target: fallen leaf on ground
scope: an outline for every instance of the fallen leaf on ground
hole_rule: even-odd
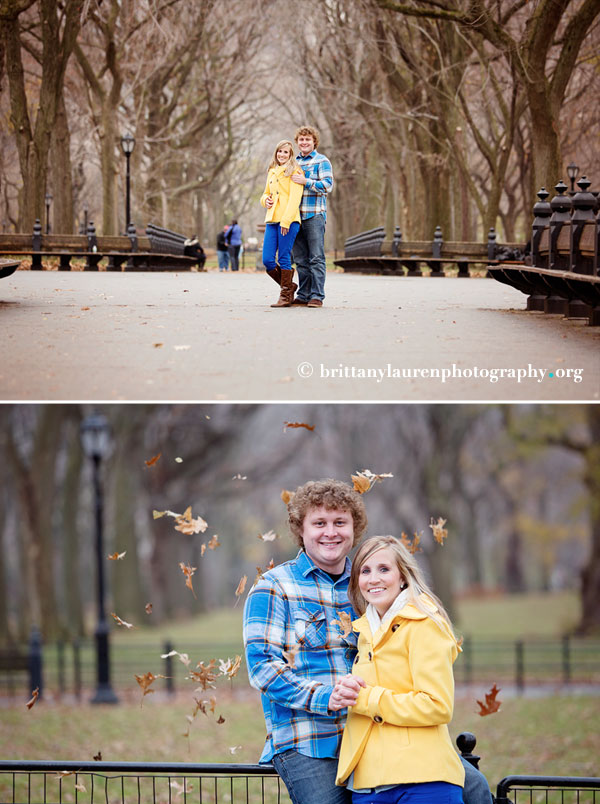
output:
[[[308,424],[304,422],[292,422],[284,421],[284,433],[286,429],[301,428],[306,429],[311,432],[315,430],[315,426]]]

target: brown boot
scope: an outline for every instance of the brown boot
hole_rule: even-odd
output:
[[[295,289],[292,280],[294,271],[293,270],[281,270],[281,288],[279,300],[275,303],[270,306],[272,307],[287,307],[291,306],[293,300]]]
[[[278,265],[275,270],[270,270],[272,271],[267,270],[267,274],[279,285],[281,285],[281,273],[282,273],[281,269]],[[292,283],[292,288],[293,293],[294,295],[298,288],[298,286],[296,283]]]

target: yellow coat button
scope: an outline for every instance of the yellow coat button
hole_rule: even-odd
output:
[[[382,717],[378,715],[377,715],[372,719],[377,723],[382,723],[383,721]]]

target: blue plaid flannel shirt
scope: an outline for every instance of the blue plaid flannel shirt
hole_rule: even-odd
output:
[[[303,170],[305,177],[309,180],[304,189],[300,205],[300,215],[302,220],[312,217],[321,212],[326,220],[326,198],[333,188],[333,175],[331,163],[324,155],[314,150],[305,157],[299,154],[296,158],[299,165]]]
[[[275,754],[291,749],[316,758],[337,757],[347,710],[329,712],[327,705],[337,679],[350,671],[356,652],[356,634],[352,632],[344,638],[338,625],[332,622],[340,619],[340,611],[355,617],[347,596],[351,562],[347,558],[345,572],[335,583],[329,575],[314,564],[303,550],[295,558],[266,572],[249,593],[244,607],[244,640],[249,678],[252,686],[260,690],[267,732],[266,743],[259,762],[268,763]],[[292,667],[282,654],[298,649]]]

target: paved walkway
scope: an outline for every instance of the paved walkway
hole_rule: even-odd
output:
[[[0,398],[4,400],[401,400],[556,400],[600,400],[600,328],[589,328],[585,322],[524,312],[525,295],[489,279],[409,278],[330,274],[327,280],[328,297],[323,309],[271,309],[268,305],[277,297],[275,284],[259,273],[69,273],[20,271],[0,283],[0,316],[3,324],[0,351]]]

